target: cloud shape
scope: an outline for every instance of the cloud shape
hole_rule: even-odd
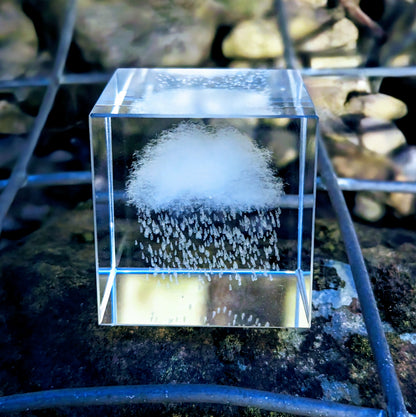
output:
[[[201,206],[214,210],[225,210],[249,211],[279,207],[279,200],[282,193],[282,181],[270,168],[271,154],[268,150],[259,148],[251,138],[231,126],[216,128],[193,122],[184,122],[173,128],[162,132],[158,138],[144,148],[142,152],[136,154],[126,186],[128,202],[139,209],[164,210],[184,210]]]

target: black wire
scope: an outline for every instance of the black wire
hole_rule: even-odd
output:
[[[155,403],[191,403],[222,404],[235,406],[254,407],[266,410],[305,416],[318,417],[386,417],[384,411],[313,399],[278,394],[257,390],[229,386],[181,384],[173,385],[172,384],[160,385],[112,386],[102,387],[63,389],[13,395],[6,397],[0,397],[0,412],[6,413],[57,407],[78,406],[109,405]]]

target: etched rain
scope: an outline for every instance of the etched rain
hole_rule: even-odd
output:
[[[278,270],[279,253],[278,248],[279,206],[283,185],[281,180],[271,166],[271,154],[269,150],[259,148],[251,138],[230,126],[214,127],[192,122],[182,122],[174,128],[164,131],[141,151],[136,153],[126,186],[128,203],[136,207],[138,218],[138,230],[141,236],[136,245],[143,263],[147,267],[171,271],[174,276],[176,270],[205,271],[208,278],[210,272],[247,270],[262,271]],[[253,274],[251,279],[255,280],[257,275]]]

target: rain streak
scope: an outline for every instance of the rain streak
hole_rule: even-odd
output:
[[[162,132],[159,137],[137,154],[132,166],[126,188],[128,203],[137,207],[138,226],[141,237],[137,242],[142,262],[146,267],[157,269],[206,270],[232,271],[241,269],[261,271],[278,270],[279,253],[278,248],[279,204],[283,186],[281,180],[271,168],[271,152],[261,148],[249,137],[230,126],[216,128],[199,123],[183,122],[172,129]]]

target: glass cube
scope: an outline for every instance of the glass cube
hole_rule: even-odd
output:
[[[105,325],[209,326],[234,327],[310,327],[312,272],[316,163],[316,134],[317,118],[313,104],[298,72],[290,70],[216,69],[120,69],[115,72],[90,114],[98,305],[98,323]]]

